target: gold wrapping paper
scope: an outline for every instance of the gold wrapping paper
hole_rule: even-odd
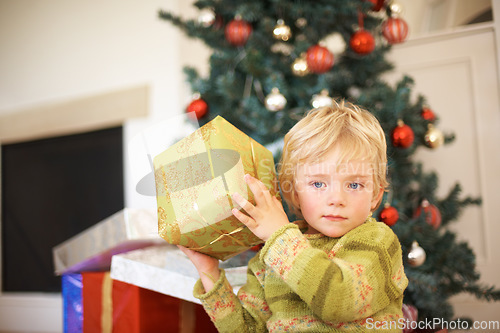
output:
[[[242,252],[262,241],[232,215],[231,208],[238,207],[231,197],[232,193],[237,192],[254,204],[253,196],[242,177],[247,173],[259,179],[268,187],[272,194],[279,198],[273,157],[271,152],[219,116],[213,120],[155,157],[153,161],[154,165],[158,212],[158,230],[161,237],[171,244],[178,244],[209,255],[221,260],[225,260]]]

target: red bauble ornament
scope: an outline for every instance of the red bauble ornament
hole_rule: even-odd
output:
[[[209,109],[208,104],[203,99],[199,97],[195,97],[187,107],[186,112],[191,114],[192,116],[193,112],[197,120],[201,118],[207,114]]]
[[[433,122],[436,118],[436,117],[434,113],[431,109],[427,107],[423,107],[421,114],[422,118],[428,121]]]
[[[382,33],[385,38],[390,44],[394,44],[401,43],[405,40],[408,34],[408,26],[406,22],[402,19],[398,17],[391,17],[385,21],[382,25]]]
[[[383,7],[385,0],[365,0],[371,2],[373,4],[372,11],[378,11]]]
[[[315,45],[308,48],[306,55],[306,59],[309,70],[314,73],[320,74],[326,72],[331,69],[334,63],[334,57],[332,53],[325,47],[319,45]]]
[[[414,217],[418,217],[422,214],[422,210],[426,216],[425,217],[426,222],[430,225],[435,229],[436,229],[440,226],[442,221],[442,217],[440,212],[436,206],[432,204],[427,200],[424,199],[421,204],[416,210],[414,216]]]
[[[375,47],[375,42],[374,38],[371,33],[363,29],[361,29],[355,33],[351,37],[350,42],[350,46],[356,53],[364,55],[371,53]]]
[[[399,218],[399,214],[397,210],[393,207],[388,204],[386,204],[384,208],[380,211],[379,216],[379,220],[385,223],[389,226],[393,226],[397,222]]]
[[[398,126],[393,130],[392,135],[392,140],[393,146],[401,148],[407,148],[411,146],[413,144],[414,140],[414,133],[410,126],[407,125],[401,120],[398,121]]]
[[[239,18],[235,18],[229,22],[226,26],[225,31],[225,36],[228,41],[231,45],[238,46],[245,45],[253,30],[251,24]]]

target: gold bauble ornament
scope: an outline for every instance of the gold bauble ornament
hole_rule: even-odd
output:
[[[397,2],[393,1],[390,5],[389,8],[390,6],[391,15],[394,16],[398,16],[402,14],[403,10],[403,8],[401,4]]]
[[[301,56],[294,61],[291,67],[292,67],[292,72],[294,75],[302,77],[310,73],[305,56]]]
[[[444,136],[442,132],[431,124],[428,125],[428,130],[425,135],[424,140],[427,147],[435,149],[436,148],[440,147],[444,142]]]
[[[276,112],[277,111],[281,110],[286,106],[287,102],[286,98],[282,95],[277,87],[274,87],[269,95],[266,96],[265,101],[265,107],[270,111]]]
[[[288,41],[291,37],[292,35],[290,27],[286,25],[282,19],[277,20],[277,24],[273,30],[273,34],[274,38],[280,40],[284,41]]]

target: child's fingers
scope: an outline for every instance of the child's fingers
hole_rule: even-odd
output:
[[[269,191],[265,185],[259,180],[253,177],[248,174],[246,174],[244,178],[251,190],[254,195],[257,205],[268,204],[270,203],[270,195]]]
[[[253,194],[255,199],[256,204],[259,205],[263,204],[262,195],[262,190],[259,185],[257,180],[253,177],[247,174],[244,177],[244,178],[246,182]]]
[[[233,215],[242,223],[251,229],[255,226],[255,221],[250,217],[242,213],[242,212],[235,208],[233,208],[232,211]]]
[[[248,213],[251,217],[256,218],[258,214],[258,211],[254,205],[244,198],[238,193],[234,193],[232,196],[233,200]]]
[[[270,204],[272,203],[272,197],[268,188],[263,182],[259,180],[258,183],[262,191],[262,193],[267,202]]]

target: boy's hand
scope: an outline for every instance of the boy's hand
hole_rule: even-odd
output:
[[[213,287],[215,283],[219,278],[220,274],[219,267],[219,260],[209,256],[192,250],[180,245],[177,245],[180,250],[187,255],[194,265],[198,272],[201,280],[206,292],[210,291]]]
[[[232,211],[233,215],[241,222],[247,226],[256,236],[265,241],[276,231],[283,226],[289,223],[288,218],[281,203],[276,197],[272,196],[266,186],[260,181],[249,175],[245,175],[245,180],[255,197],[256,205],[252,205],[249,201],[245,199],[238,193],[233,194],[233,200],[237,203],[247,212],[249,217],[235,208]]]

